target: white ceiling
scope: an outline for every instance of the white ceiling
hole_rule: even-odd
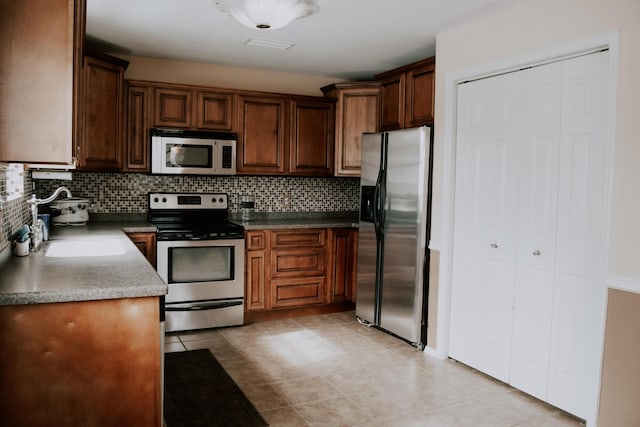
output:
[[[215,0],[87,0],[87,43],[108,52],[222,65],[273,70],[326,76],[347,80],[370,80],[373,75],[435,54],[435,36],[439,32],[490,8],[496,8],[513,0],[317,0],[320,10],[314,15],[295,21],[284,28],[273,30],[255,30],[244,27],[215,7]],[[293,48],[282,50],[244,45],[243,41],[249,37],[294,43]]]

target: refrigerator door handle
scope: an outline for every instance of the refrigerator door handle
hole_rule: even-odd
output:
[[[388,136],[387,132],[381,135],[382,140],[381,143],[381,155],[380,168],[376,183],[376,197],[375,201],[376,217],[376,232],[381,239],[384,234],[386,223],[386,202],[387,158]]]

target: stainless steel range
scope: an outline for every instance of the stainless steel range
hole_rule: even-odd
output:
[[[244,228],[228,221],[228,196],[223,193],[149,193],[149,205],[148,218],[157,228],[157,267],[159,275],[169,285],[165,301],[166,331],[181,331],[243,324],[244,318]]]

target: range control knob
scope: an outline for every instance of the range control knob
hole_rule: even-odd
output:
[[[211,202],[215,204],[217,200],[216,199],[214,196],[211,200]]]
[[[152,200],[156,203],[160,202],[159,201],[159,198],[157,197],[156,197]]]
[[[162,200],[163,203],[166,203],[167,202],[167,198],[165,197],[163,197]]]
[[[220,204],[221,203],[225,202],[224,201],[224,200],[221,196],[219,199]]]

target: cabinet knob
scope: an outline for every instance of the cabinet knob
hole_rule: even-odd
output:
[[[541,251],[539,250],[534,250],[533,253],[534,256],[539,256],[541,255]]]
[[[498,246],[496,243],[492,243],[490,246],[495,249],[499,247]]]

